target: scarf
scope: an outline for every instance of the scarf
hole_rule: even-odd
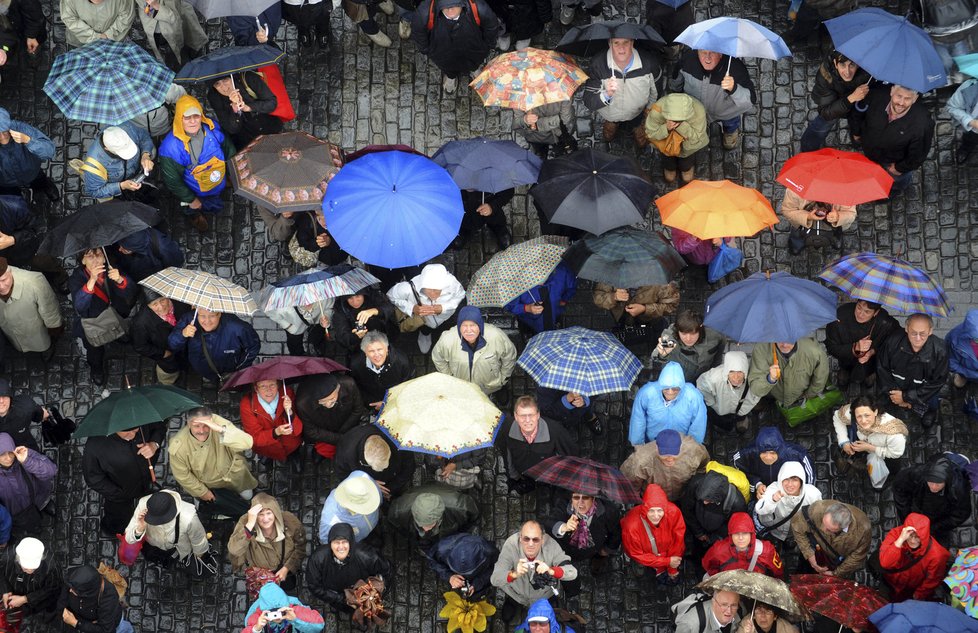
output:
[[[572,534],[569,543],[570,546],[580,550],[583,550],[594,547],[595,544],[589,530],[589,524],[596,512],[597,504],[597,500],[595,500],[588,512],[584,514],[576,513],[579,519],[579,523],[577,528]]]
[[[864,430],[857,426],[856,431],[868,437],[871,433],[880,433],[888,435],[901,434],[905,436],[909,436],[909,430],[902,421],[882,411],[881,410],[874,425],[868,429]],[[846,405],[843,419],[848,421],[851,420],[850,409],[850,405]]]

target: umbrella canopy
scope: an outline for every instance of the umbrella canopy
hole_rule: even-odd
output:
[[[259,68],[278,61],[285,55],[284,51],[267,44],[251,46],[232,46],[217,49],[208,54],[189,61],[177,74],[173,81],[184,84],[192,84],[214,80],[229,75]],[[232,15],[242,15],[241,11]]]
[[[442,253],[458,233],[464,213],[460,191],[446,170],[424,156],[398,151],[370,153],[344,166],[331,182],[323,201],[323,210],[327,226],[341,248],[366,263],[389,268],[415,266]]]
[[[854,299],[860,299],[877,303],[901,313],[910,314],[918,312],[940,317],[947,317],[951,309],[944,289],[930,278],[928,274],[902,260],[869,252],[863,252],[846,256],[834,262],[818,275],[821,279],[838,288]]]
[[[704,324],[742,343],[775,342],[793,342],[836,319],[837,296],[830,290],[813,281],[798,278],[784,272],[758,272],[743,280],[729,285],[713,293],[707,300]]]
[[[189,0],[190,4],[207,20],[230,16],[256,16],[278,2],[278,0]]]
[[[888,604],[869,616],[869,621],[875,624],[880,633],[970,633],[978,632],[978,621],[950,606],[944,604],[914,600],[907,600],[900,603]]]
[[[328,358],[297,356],[279,356],[236,371],[230,375],[222,386],[221,391],[246,388],[257,381],[271,380],[282,381],[309,375],[330,373],[349,369]]]
[[[578,240],[564,254],[563,259],[576,273],[578,277],[611,285],[615,288],[636,288],[649,285],[662,285],[670,282],[686,266],[686,262],[670,243],[658,233],[632,227],[622,227],[598,236]]]
[[[116,125],[161,106],[175,74],[142,48],[130,42],[118,42],[108,39],[99,39],[79,48],[71,50],[56,57],[44,85],[44,91],[68,119]]]
[[[675,9],[689,2],[689,0],[654,0],[658,3]]]
[[[505,53],[492,59],[469,84],[481,98],[485,106],[495,106],[526,111],[545,104],[570,100],[577,88],[587,80],[587,76],[569,57],[557,52],[532,48]]]
[[[527,470],[524,474],[540,482],[549,484],[569,491],[607,499],[611,501],[629,506],[641,503],[641,498],[630,481],[617,468],[589,459],[570,456],[553,456],[543,460]]]
[[[542,165],[542,160],[530,151],[521,147],[511,140],[495,141],[480,137],[470,139],[451,141],[443,146],[432,156],[432,160],[446,169],[460,189],[465,189],[493,193],[536,182]]]
[[[978,77],[978,53],[972,53],[965,55],[952,57],[953,59],[959,70],[959,71],[972,77]]]
[[[303,132],[293,131],[279,134],[260,136],[231,159],[230,164],[235,193],[274,212],[319,210],[328,183],[343,165],[342,152],[338,147]]]
[[[422,156],[426,156],[425,154],[407,145],[399,144],[383,145],[385,144],[375,144],[365,146],[358,150],[351,152],[345,154],[345,163],[351,162],[361,157],[372,153],[394,151],[398,151],[416,154]]]
[[[492,446],[503,416],[477,385],[439,372],[435,372],[402,383],[388,390],[377,419],[376,424],[399,449],[451,458],[457,455]]]
[[[79,253],[89,249],[111,245],[126,237],[160,223],[161,218],[157,209],[143,203],[124,201],[111,201],[87,206],[77,212],[66,217],[46,234],[38,249],[39,253],[65,257]]]
[[[694,180],[688,184],[659,198],[655,202],[660,212],[663,224],[680,229],[701,239],[707,239],[742,236],[752,236],[765,228],[770,228],[780,222],[770,203],[758,190],[739,185],[728,180],[718,181]]]
[[[907,17],[896,16],[881,9],[873,7],[859,9],[824,22],[837,49],[877,79],[906,87],[923,93],[945,86],[947,79],[943,64],[928,34],[922,29],[912,24]]]
[[[568,246],[568,239],[564,237],[546,235],[515,244],[504,250],[496,253],[489,261],[473,274],[466,292],[468,304],[479,307],[503,307],[510,301],[530,289],[543,283],[558,265]]]
[[[726,590],[774,607],[795,618],[807,618],[808,610],[799,603],[792,594],[787,584],[782,581],[757,572],[748,571],[743,569],[721,571],[695,586],[712,592]]]
[[[364,288],[380,283],[379,279],[365,271],[347,264],[340,264],[324,269],[310,269],[288,278],[274,282],[263,291],[263,310],[278,309],[308,305],[337,297],[355,294]]]
[[[886,198],[889,194],[894,178],[880,166],[859,153],[842,151],[831,148],[825,148],[817,151],[800,153],[787,160],[777,176],[777,181],[804,199],[840,205],[855,205]]]
[[[202,405],[197,396],[183,389],[166,385],[148,385],[137,387],[129,387],[113,393],[93,407],[80,423],[74,434],[74,438],[104,436],[161,421]]]
[[[650,25],[623,21],[622,20],[593,22],[584,26],[577,26],[570,28],[554,49],[569,54],[584,57],[590,57],[599,52],[608,48],[608,40],[614,38],[622,38],[634,40],[635,46],[650,48],[657,48],[667,44],[659,33]]]
[[[874,589],[850,580],[816,574],[796,574],[791,577],[790,590],[799,603],[810,610],[852,629],[866,630],[870,628],[868,617],[888,602]]]
[[[589,148],[546,161],[541,169],[538,183],[529,191],[550,222],[578,228],[599,235],[612,229],[640,222],[656,191],[634,160]]]
[[[978,546],[960,549],[955,560],[943,582],[949,587],[952,597],[963,606],[967,614],[973,618],[978,618],[978,594],[972,589],[978,585]]]
[[[695,23],[689,26],[676,38],[675,42],[688,45],[691,49],[715,51],[733,57],[755,57],[776,60],[792,54],[782,38],[765,27],[745,18],[719,17]]]
[[[609,333],[590,330],[579,326],[542,332],[531,338],[517,362],[533,380],[543,387],[590,396],[606,393],[627,391],[635,381],[642,368],[642,362],[617,339]]]
[[[199,308],[221,313],[228,313],[250,317],[258,309],[254,300],[246,289],[214,274],[203,271],[197,271],[173,267],[169,267],[161,271],[147,277],[138,283],[165,297]]]

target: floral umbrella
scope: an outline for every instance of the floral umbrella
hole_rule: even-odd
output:
[[[495,106],[526,111],[545,104],[570,100],[578,87],[586,81],[587,76],[568,56],[552,51],[528,48],[521,51],[505,53],[493,59],[469,84],[481,98],[485,106]]]

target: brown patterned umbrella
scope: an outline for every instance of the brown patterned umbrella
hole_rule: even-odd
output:
[[[275,213],[290,211],[307,211],[320,209],[327,184],[343,165],[342,152],[338,147],[303,132],[293,131],[279,134],[260,136],[231,159],[231,173],[236,193]]]

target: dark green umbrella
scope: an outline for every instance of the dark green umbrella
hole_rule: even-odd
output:
[[[616,288],[636,288],[649,285],[660,285],[670,283],[686,265],[679,253],[658,233],[631,227],[622,227],[598,236],[579,240],[564,253],[563,259],[577,274],[580,278],[608,284]]]
[[[128,387],[114,393],[97,404],[82,420],[74,434],[74,438],[105,436],[161,421],[202,405],[195,395],[183,389],[166,385],[147,385],[149,386]]]

